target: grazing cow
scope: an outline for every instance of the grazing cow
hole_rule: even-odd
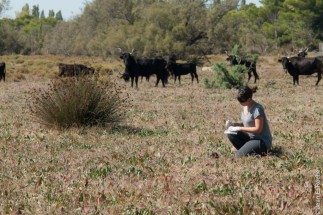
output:
[[[131,84],[132,88],[135,80],[136,86],[137,88],[138,86],[138,82],[139,76],[149,77],[154,74],[156,74],[157,78],[157,80],[155,86],[158,86],[159,81],[161,80],[162,82],[163,88],[167,82],[168,74],[167,70],[165,69],[166,63],[166,61],[162,58],[158,57],[154,58],[136,58],[132,55],[132,51],[131,53],[121,53],[120,58],[124,60],[125,68],[124,74],[120,77],[122,78],[126,81],[130,81],[128,80],[131,79]]]
[[[259,81],[259,75],[257,74],[256,67],[256,62],[254,62],[242,59],[239,61],[238,61],[236,56],[234,55],[228,55],[228,54],[226,51],[227,56],[228,56],[226,60],[229,61],[231,66],[236,65],[245,65],[248,71],[247,70],[248,76],[248,82],[250,81],[251,77],[251,72],[253,73],[254,77],[254,82],[255,84],[258,79]]]
[[[59,76],[69,77],[74,76],[87,75],[94,74],[94,68],[85,66],[86,65],[80,64],[66,64],[60,63],[59,66]]]
[[[313,58],[293,57],[289,58],[287,57],[283,57],[278,61],[282,63],[283,67],[293,78],[293,84],[297,83],[298,86],[299,84],[299,75],[311,75],[315,73],[317,73],[318,80],[317,80],[316,84],[317,86],[320,81],[323,70],[323,64],[321,59],[320,61],[320,57]]]
[[[166,68],[173,77],[174,75],[174,83],[176,83],[176,80],[178,76],[179,84],[181,83],[181,75],[191,74],[192,85],[195,77],[197,81],[198,84],[198,76],[196,70],[196,63],[193,63],[193,62],[181,64],[170,61],[170,62],[167,63]]]
[[[4,83],[5,82],[6,68],[6,66],[4,62],[0,62],[0,82],[3,78]]]

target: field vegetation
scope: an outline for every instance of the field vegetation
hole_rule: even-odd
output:
[[[291,77],[283,71],[275,56],[260,56],[257,62],[260,79],[257,83],[258,90],[253,98],[264,105],[274,138],[273,147],[268,156],[262,157],[251,156],[238,159],[234,159],[234,150],[223,133],[225,119],[239,120],[240,112],[240,104],[235,100],[236,89],[229,90],[204,87],[203,82],[191,84],[190,76],[183,76],[181,86],[170,79],[166,88],[154,86],[155,76],[148,82],[143,80],[138,89],[132,87],[119,78],[124,66],[120,60],[83,57],[10,55],[0,57],[7,65],[7,82],[0,82],[0,214],[7,214],[312,214],[316,212],[316,204],[315,183],[317,172],[322,170],[323,124],[323,82],[315,86],[316,76],[300,76],[300,86],[293,86]],[[35,121],[28,107],[29,92],[34,89],[44,88],[58,76],[58,62],[91,64],[96,70],[99,80],[103,83],[111,79],[119,85],[122,92],[128,94],[130,98],[125,120],[117,126],[107,127],[92,126],[76,127],[61,130],[47,128]],[[217,63],[226,63],[224,55],[210,56],[209,67]],[[200,80],[214,78],[214,72],[210,71],[203,72],[199,66],[198,73]]]

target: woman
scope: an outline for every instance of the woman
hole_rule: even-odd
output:
[[[242,123],[231,123],[230,121],[226,121],[226,125],[228,128],[226,133],[230,141],[238,151],[236,153],[236,157],[240,157],[251,154],[256,153],[256,154],[265,155],[272,145],[272,137],[269,126],[263,106],[252,99],[253,93],[256,89],[253,90],[247,86],[240,88],[238,93],[237,98],[243,108],[241,116]]]

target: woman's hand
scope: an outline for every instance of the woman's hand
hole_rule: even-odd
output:
[[[230,131],[235,132],[240,131],[240,127],[238,126],[231,126],[227,129]]]

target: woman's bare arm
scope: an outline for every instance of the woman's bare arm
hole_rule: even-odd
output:
[[[263,120],[264,120],[262,116],[258,116],[255,120],[255,126],[253,127],[240,127],[240,131],[249,132],[254,134],[258,134],[262,132],[263,128],[263,123],[264,125]]]

